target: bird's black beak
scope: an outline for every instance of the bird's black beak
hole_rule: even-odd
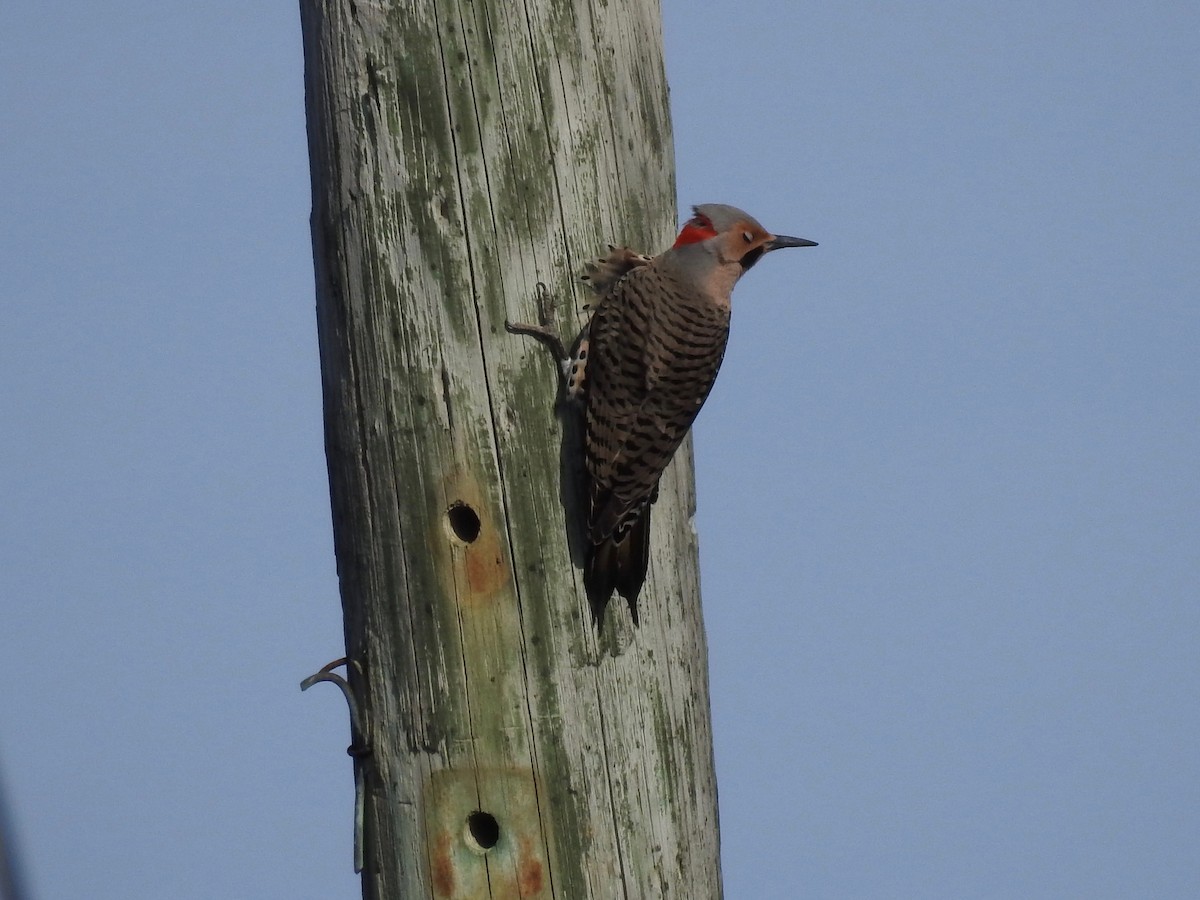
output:
[[[769,252],[777,249],[793,247],[806,247],[817,246],[816,242],[810,240],[782,235],[777,235],[765,245],[765,251]]]
[[[800,247],[817,246],[816,242],[805,239],[787,236],[776,235],[769,241],[760,245],[747,253],[740,261],[743,271],[747,271],[766,253],[778,249],[790,247]]]

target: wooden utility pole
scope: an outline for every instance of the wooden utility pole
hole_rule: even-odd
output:
[[[596,634],[568,540],[573,509],[559,469],[563,426],[554,409],[556,372],[541,346],[505,332],[504,321],[535,321],[539,294],[550,298],[566,340],[584,319],[577,273],[611,241],[655,253],[670,244],[675,224],[673,157],[658,0],[301,0],[314,209],[312,219],[327,456],[351,687],[364,723],[358,760],[365,787],[365,898],[703,899],[721,896],[706,653],[698,591],[690,443],[664,478],[654,518],[651,571],[637,631],[619,598]]]

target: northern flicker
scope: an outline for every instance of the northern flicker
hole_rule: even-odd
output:
[[[745,212],[724,204],[697,205],[671,248],[651,259],[620,247],[592,266],[588,279],[599,297],[567,371],[567,392],[585,404],[584,453],[589,484],[585,588],[598,626],[614,589],[627,600],[635,625],[638,620],[637,599],[647,574],[651,507],[657,497],[659,480],[711,390],[721,364],[729,333],[731,292],[738,279],[766,253],[780,248],[815,246],[813,241],[771,234]]]

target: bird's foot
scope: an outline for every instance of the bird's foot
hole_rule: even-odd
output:
[[[559,335],[551,328],[547,326],[524,323],[517,323],[505,321],[505,329],[510,333],[533,337],[548,348],[554,356],[561,369],[569,359],[566,349]]]
[[[570,368],[571,356],[555,328],[555,315],[548,289],[544,283],[538,282],[535,298],[538,310],[539,324],[519,323],[505,321],[505,329],[510,333],[533,337],[550,350],[561,372],[565,375]]]

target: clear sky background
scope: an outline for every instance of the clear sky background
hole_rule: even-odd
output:
[[[1200,3],[978,2],[699,4],[663,0],[681,204],[718,200],[748,208],[770,229],[819,240],[821,247],[767,258],[738,289],[727,365],[696,428],[696,462],[726,894],[728,898],[1174,898],[1200,895]],[[0,64],[0,661],[0,770],[37,900],[358,897],[350,850],[351,782],[345,705],[331,687],[300,694],[298,682],[342,650],[321,427],[298,12],[294,4],[45,1],[6,8]]]

